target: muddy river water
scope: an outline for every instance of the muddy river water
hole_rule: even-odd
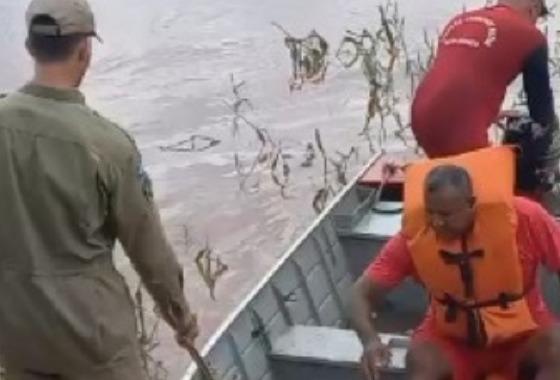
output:
[[[296,36],[304,36],[313,28],[323,35],[335,50],[346,29],[378,28],[377,0],[158,0],[91,0],[104,44],[95,44],[95,59],[83,88],[90,105],[123,126],[136,138],[155,186],[156,196],[168,234],[186,270],[188,295],[201,320],[203,342],[315,216],[311,202],[322,181],[319,164],[309,168],[300,167],[307,143],[313,141],[315,128],[320,130],[326,150],[348,151],[353,145],[359,149],[359,159],[351,161],[350,174],[356,172],[370,154],[360,133],[367,99],[367,85],[359,69],[346,70],[333,59],[324,83],[291,93],[288,88],[290,64],[282,33],[270,24],[275,20]],[[249,161],[260,145],[249,133],[234,137],[231,124],[232,113],[225,103],[231,100],[230,74],[247,83],[242,90],[253,106],[246,116],[270,132],[287,153],[292,170],[287,199],[283,199],[266,174],[262,176],[259,188],[240,193],[233,158],[235,152]],[[0,92],[13,91],[31,76],[32,67],[24,49],[25,29],[23,21],[26,0],[0,0],[0,46],[2,50],[2,67],[0,73]],[[406,20],[406,38],[413,51],[422,41],[424,28],[433,36],[449,17],[467,7],[482,5],[484,1],[464,0],[406,0],[399,3],[400,13]],[[196,248],[208,244],[229,266],[229,270],[216,286],[216,301],[212,301],[193,263]],[[167,329],[162,329],[157,356],[163,359],[173,380],[181,378],[187,363],[183,353],[175,347]],[[194,134],[209,136],[222,142],[205,152],[184,153],[163,152],[160,147],[188,138]],[[189,230],[190,250],[185,247],[184,226]],[[125,263],[119,263],[127,271]]]

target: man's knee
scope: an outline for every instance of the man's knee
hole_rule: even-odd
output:
[[[538,332],[529,342],[526,353],[520,362],[519,369],[519,379],[536,379],[538,374],[545,374],[547,373],[554,374],[552,378],[559,378],[560,374],[560,326],[554,328]]]
[[[417,343],[413,344],[408,353],[406,359],[407,372],[412,380],[452,380],[453,376],[453,372],[450,364],[440,349],[435,344],[425,342],[427,343]]]

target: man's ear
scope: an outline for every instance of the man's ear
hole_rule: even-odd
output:
[[[29,38],[26,38],[25,43],[25,47],[28,53],[32,56],[33,56],[33,52],[32,51],[30,42]]]
[[[78,49],[78,58],[80,62],[89,62],[91,58],[91,44],[88,38],[84,38],[80,43]]]
[[[471,208],[475,206],[477,201],[476,197],[475,196],[471,196],[473,197],[470,197],[469,201],[469,205]]]

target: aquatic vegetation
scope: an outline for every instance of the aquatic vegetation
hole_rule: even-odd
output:
[[[210,291],[210,296],[212,300],[216,301],[215,293],[215,289],[217,282],[228,270],[228,266],[221,261],[220,257],[216,256],[208,244],[204,248],[200,249],[196,255],[195,262],[199,273]]]
[[[435,42],[429,38],[428,33],[424,31],[424,42],[425,46],[422,53],[419,51],[414,59],[410,57],[405,38],[405,19],[401,16],[396,2],[390,0],[378,7],[379,17],[378,28],[372,31],[364,29],[359,32],[348,30],[342,40],[336,53],[337,58],[345,68],[350,69],[359,64],[369,87],[369,94],[364,124],[360,135],[367,139],[371,154],[378,150],[382,150],[387,140],[388,133],[386,123],[388,119],[392,119],[398,128],[393,135],[406,145],[410,144],[406,138],[406,130],[410,125],[405,123],[399,109],[401,98],[395,76],[400,68],[398,64],[404,60],[404,73],[410,84],[409,102],[412,98],[418,83],[429,67],[435,56]],[[373,143],[372,134],[372,122],[378,118],[377,148]]]
[[[282,147],[282,142],[273,139],[271,133],[265,128],[258,125],[248,118],[244,113],[244,105],[252,109],[251,101],[248,98],[241,95],[241,88],[245,85],[245,81],[237,82],[232,74],[230,77],[233,99],[231,103],[225,102],[233,113],[232,123],[231,121],[233,138],[239,138],[241,128],[248,128],[253,134],[259,144],[258,151],[249,164],[245,164],[242,160],[238,152],[234,152],[234,166],[239,179],[239,186],[242,191],[246,191],[248,181],[253,180],[252,188],[258,188],[260,184],[260,180],[262,172],[268,172],[273,183],[278,187],[283,198],[288,198],[287,190],[290,179],[291,168],[288,161],[289,157],[284,151]]]
[[[212,148],[220,144],[221,141],[212,137],[208,136],[195,134],[185,140],[180,141],[166,146],[161,146],[159,150],[166,152],[202,152]]]
[[[158,335],[161,319],[157,312],[155,322],[149,323],[146,317],[147,312],[144,301],[144,292],[143,288],[140,284],[134,294],[138,330],[138,339],[140,347],[140,352],[144,370],[149,380],[165,380],[169,377],[162,361],[156,359],[153,352],[159,347],[160,343],[158,339]]]
[[[329,64],[327,59],[329,51],[329,45],[324,37],[321,36],[316,30],[312,30],[306,37],[301,38],[297,38],[291,35],[286,29],[276,22],[271,23],[280,30],[285,35],[284,42],[289,51],[292,67],[292,74],[289,83],[290,91],[301,90],[306,83],[311,83],[315,84],[323,82],[325,78]]]
[[[348,184],[347,175],[350,160],[353,158],[357,161],[359,160],[358,148],[352,146],[347,154],[336,150],[336,158],[329,155],[323,144],[319,129],[315,129],[315,144],[320,154],[322,166],[322,184],[313,197],[312,204],[314,211],[318,214],[322,212],[326,206],[330,198],[335,195]],[[307,149],[315,151],[311,143]]]
[[[437,41],[434,35],[424,29],[420,43],[410,50],[405,37],[406,22],[395,0],[390,0],[377,8],[376,21],[372,27],[346,31],[341,38],[337,50],[331,49],[326,39],[313,29],[306,37],[295,37],[277,22],[272,24],[283,33],[283,43],[288,51],[287,58],[291,63],[290,72],[286,74],[290,91],[302,90],[307,85],[329,85],[326,75],[328,70],[359,70],[368,86],[363,95],[365,106],[363,123],[356,126],[356,133],[360,138],[368,157],[373,153],[384,149],[389,138],[399,139],[405,146],[419,149],[411,134],[409,115],[410,103],[414,97],[418,85],[430,67],[436,55]],[[292,165],[292,156],[283,150],[286,145],[280,138],[275,138],[269,129],[255,121],[254,108],[247,90],[247,83],[230,76],[231,96],[225,103],[231,113],[231,136],[235,143],[248,144],[255,149],[253,153],[234,151],[232,160],[240,190],[248,193],[260,190],[264,181],[278,189],[279,195],[284,199],[289,198],[290,186],[293,176],[297,176],[302,170],[315,170],[318,174],[313,176],[317,183],[309,203],[316,213],[322,212],[330,201],[348,182],[349,170],[354,166],[351,160],[360,161],[358,146],[342,147],[326,146],[319,129],[310,130],[308,139],[301,147],[301,156],[297,155],[298,164]],[[209,290],[210,298],[215,300],[215,289],[220,280],[227,274],[228,267],[207,243],[202,249],[192,251],[198,272]],[[222,142],[208,136],[194,135],[187,139],[159,149],[168,152],[205,152]],[[560,80],[560,30],[550,37],[556,42],[551,47],[550,65],[552,76]],[[512,109],[526,105],[525,93],[520,89],[513,98]],[[398,168],[387,167],[387,176],[393,175]],[[152,331],[144,329],[144,336],[150,337]],[[153,350],[152,345],[146,344],[146,350]]]

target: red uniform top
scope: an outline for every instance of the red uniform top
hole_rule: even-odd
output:
[[[439,157],[458,154],[488,146],[488,129],[499,113],[508,86],[522,71],[526,77],[525,88],[532,104],[546,103],[546,110],[541,111],[532,106],[531,116],[544,125],[549,121],[552,105],[548,98],[553,99],[549,93],[546,100],[536,101],[535,97],[550,87],[546,60],[547,52],[547,40],[531,21],[513,9],[503,5],[499,5],[462,14],[451,21],[440,37],[437,55],[432,66],[417,90],[412,107],[412,128],[418,142],[429,157]],[[530,91],[538,86],[540,90]]]
[[[515,206],[518,216],[517,239],[518,250],[523,271],[524,289],[531,289],[527,296],[529,308],[536,322],[542,326],[547,326],[554,322],[554,318],[548,309],[541,294],[537,275],[539,264],[543,265],[551,271],[560,272],[560,225],[539,204],[527,199],[517,197],[515,201]],[[391,289],[399,284],[406,278],[410,276],[418,280],[413,261],[404,236],[399,233],[388,242],[366,272],[369,278],[377,284],[387,289]],[[430,309],[420,329],[431,329],[434,320]]]
[[[557,321],[547,307],[541,293],[537,273],[540,264],[555,272],[560,272],[560,225],[538,204],[525,198],[515,198],[515,206],[518,216],[517,242],[523,273],[525,289],[531,289],[527,296],[528,305],[535,321],[541,326],[547,328]],[[435,328],[435,319],[430,308],[425,319],[415,332],[414,339],[419,342],[428,341],[441,349],[453,368],[453,380],[471,380],[477,377],[481,371],[501,375],[503,379],[512,380],[517,378],[517,366],[524,354],[530,336],[520,337],[512,341],[483,349],[474,348],[455,340],[440,335]],[[388,289],[395,287],[408,276],[418,279],[404,235],[398,234],[390,240],[367,270],[366,274],[374,282]]]

